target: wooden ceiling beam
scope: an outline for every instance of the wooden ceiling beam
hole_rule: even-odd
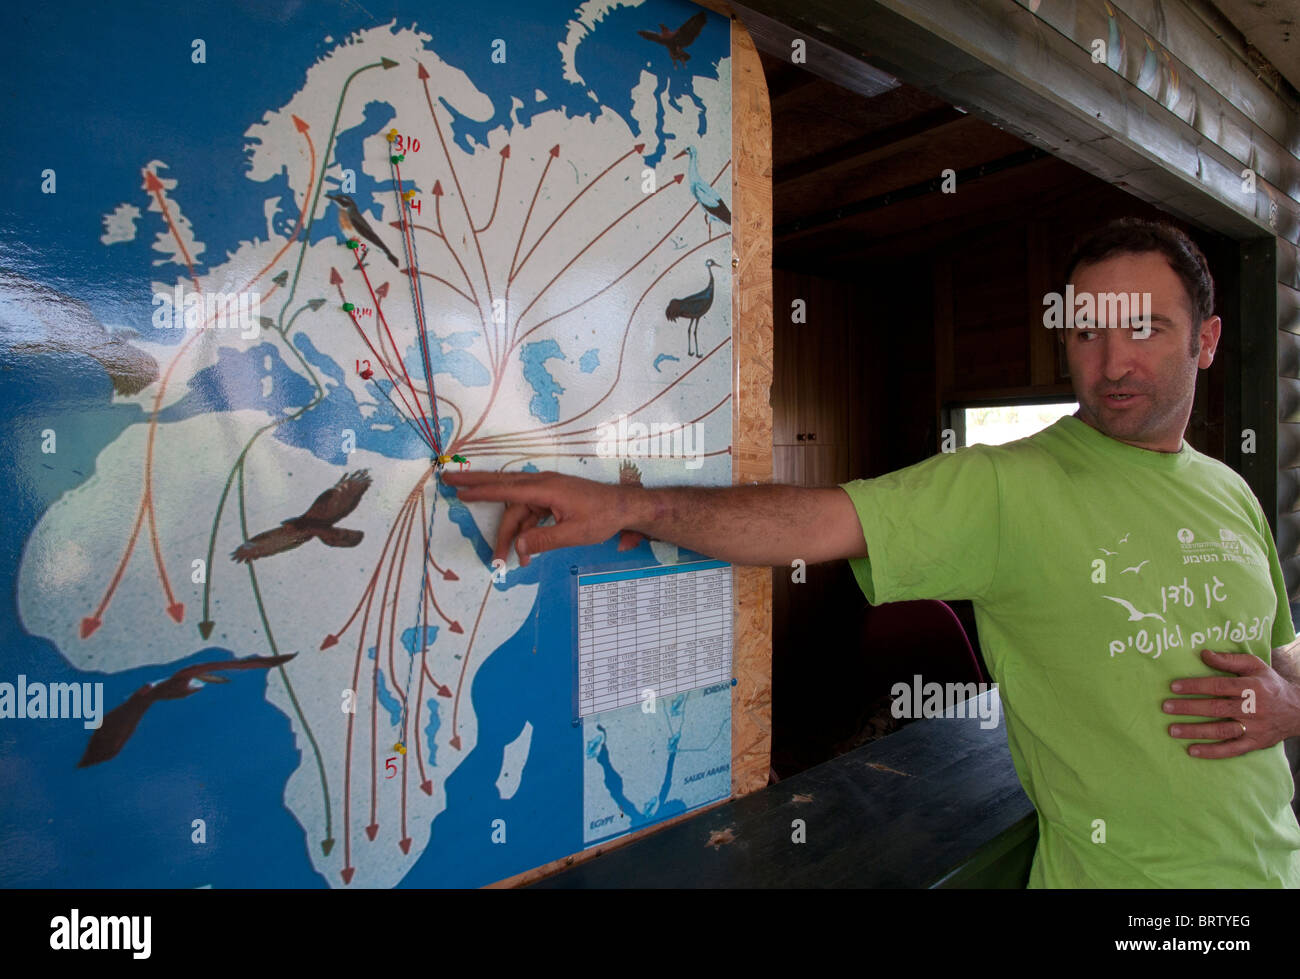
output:
[[[901,123],[887,127],[831,149],[797,161],[775,170],[773,176],[774,185],[792,181],[808,175],[844,164],[855,166],[868,162],[879,155],[881,150],[889,149],[895,144],[920,137],[968,118],[966,114],[952,107],[946,107],[916,116]]]

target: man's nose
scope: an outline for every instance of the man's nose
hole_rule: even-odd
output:
[[[1120,380],[1133,370],[1139,347],[1132,341],[1128,330],[1110,329],[1102,329],[1100,341],[1103,345],[1103,374],[1110,381]]]

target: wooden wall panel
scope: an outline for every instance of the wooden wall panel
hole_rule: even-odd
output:
[[[733,292],[733,355],[736,371],[733,405],[733,481],[738,484],[771,483],[773,470],[771,391],[773,370],[771,112],[765,77],[751,36],[737,20],[732,23],[733,117],[733,230],[735,234],[737,275]],[[771,630],[771,571],[766,568],[736,568],[735,573],[737,611],[733,665],[737,685],[733,690],[732,739],[732,790],[735,795],[745,795],[767,785],[771,748],[772,635]]]

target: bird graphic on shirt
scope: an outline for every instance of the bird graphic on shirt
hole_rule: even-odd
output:
[[[1166,621],[1164,617],[1157,613],[1144,613],[1140,612],[1128,601],[1110,596],[1101,596],[1122,606],[1128,611],[1129,615],[1128,621],[1139,621],[1145,618],[1155,618],[1162,622]]]
[[[315,537],[330,547],[354,547],[360,543],[364,535],[363,531],[338,528],[333,525],[353,511],[372,482],[367,470],[361,470],[344,476],[332,487],[321,494],[307,511],[300,516],[283,521],[279,527],[257,534],[231,553],[235,562],[247,562],[298,547]]]
[[[1149,563],[1149,559],[1140,562],[1137,566],[1126,568],[1121,571],[1121,574],[1131,572],[1137,574],[1146,563]]]
[[[1122,539],[1119,540],[1118,544],[1122,545],[1122,544],[1126,543],[1131,535],[1131,531],[1130,533],[1125,535]]]
[[[663,22],[659,24],[659,34],[641,29],[636,32],[643,38],[664,45],[671,56],[674,70],[678,67],[679,61],[683,68],[691,56],[683,49],[696,40],[707,20],[707,15],[702,11],[695,14],[674,31],[670,31]]]
[[[394,266],[398,268],[398,260],[383,242],[362,214],[351,196],[339,193],[327,193],[326,196],[338,205],[337,211],[338,223],[346,238],[363,238],[383,251]]]
[[[1116,556],[1118,552],[1108,550],[1103,547],[1099,547],[1099,550],[1102,550],[1105,555],[1110,556]]]
[[[220,671],[258,669],[269,669],[282,664],[295,657],[297,653],[267,657],[255,656],[238,660],[207,662],[179,670],[167,679],[155,684],[147,683],[136,691],[124,702],[105,715],[100,726],[91,736],[78,766],[84,768],[109,760],[116,756],[130,739],[147,710],[158,700],[186,698],[202,689],[204,685],[230,682],[229,678],[216,675]],[[196,680],[200,685],[194,686]]]

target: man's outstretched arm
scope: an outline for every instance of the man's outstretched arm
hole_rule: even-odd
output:
[[[461,501],[497,501],[507,503],[493,556],[504,559],[513,541],[523,564],[530,555],[553,549],[603,542],[621,530],[630,530],[739,565],[787,566],[797,558],[810,564],[841,558],[866,557],[867,549],[856,507],[841,488],[806,488],[782,485],[647,488],[599,482],[552,472],[526,473],[444,472],[441,479],[456,489]],[[537,526],[548,514],[555,517],[555,525]]]

